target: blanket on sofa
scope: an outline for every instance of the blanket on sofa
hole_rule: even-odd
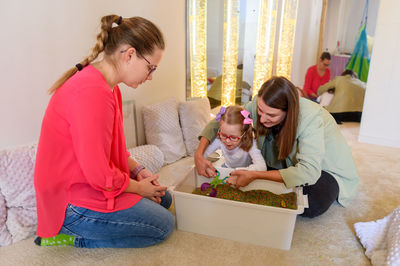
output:
[[[36,214],[36,200],[33,182],[33,176],[37,145],[31,144],[10,149],[0,151],[0,246],[6,246],[26,238],[34,234],[36,230],[37,219]]]

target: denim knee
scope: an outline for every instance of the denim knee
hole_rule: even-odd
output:
[[[166,189],[165,194],[161,199],[161,201],[160,205],[167,209],[171,206],[172,202],[172,197],[170,193]]]
[[[175,228],[175,220],[174,216],[170,213],[164,218],[167,220],[166,223],[164,237],[161,239],[163,240],[167,238],[171,235]]]
[[[166,222],[164,238],[163,236],[162,239],[166,239],[174,230],[175,223],[174,218],[174,216],[168,211],[165,216]],[[171,194],[167,191],[165,191],[165,195],[161,198],[161,202],[160,205],[166,209],[169,209],[172,203],[172,198]]]

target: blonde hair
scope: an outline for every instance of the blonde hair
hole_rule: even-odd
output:
[[[75,67],[68,70],[55,82],[49,90],[49,93],[52,94],[71,77],[78,71],[78,67],[85,67],[97,58],[100,53],[104,51],[105,56],[110,56],[123,44],[127,44],[135,48],[138,54],[143,55],[152,54],[155,48],[163,50],[165,49],[165,45],[163,36],[160,30],[150,21],[141,17],[123,18],[117,15],[108,15],[101,18],[101,30],[97,37],[97,41],[90,55],[86,57]],[[113,28],[113,23],[119,24]]]
[[[238,105],[234,105],[227,107],[225,113],[221,116],[221,120],[219,121],[222,121],[230,125],[240,125],[242,126],[241,133],[245,135],[241,138],[240,148],[247,152],[250,150],[253,144],[254,136],[253,132],[253,128],[251,124],[243,124],[243,122],[245,118],[241,113],[241,111],[245,109],[244,108]]]

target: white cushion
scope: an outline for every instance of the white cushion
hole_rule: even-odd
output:
[[[3,246],[9,245],[12,243],[12,239],[11,235],[8,230],[6,225],[7,211],[6,204],[3,196],[0,190],[0,247]]]
[[[153,145],[143,145],[141,146],[135,147],[128,150],[133,158],[151,172],[154,173],[158,173],[160,170],[164,162],[164,156],[160,149],[157,146]]]
[[[13,243],[17,242],[31,236],[36,232],[37,224],[37,217],[36,208],[9,208],[8,211],[8,215],[6,223],[8,230],[12,236]]]
[[[187,154],[192,156],[197,148],[199,143],[198,137],[204,128],[211,118],[210,114],[211,112],[210,103],[207,97],[199,99],[185,102],[181,102],[179,108],[179,113],[180,121],[182,129],[183,137],[186,148]]]
[[[36,145],[27,145],[3,151],[0,155],[0,191],[2,194],[0,198],[0,245],[6,245],[10,244],[10,235],[12,238],[13,243],[35,234],[36,229],[37,220],[36,211],[36,201],[33,176],[36,154]],[[5,209],[7,213],[7,217],[5,223],[5,227],[2,218]],[[1,202],[4,195],[5,207]]]
[[[36,207],[36,201],[33,178],[36,153],[36,145],[27,145],[7,150],[7,159],[5,163],[5,173],[0,176],[0,188],[5,198],[8,208],[15,207]]]
[[[179,122],[178,109],[178,104],[174,98],[170,98],[166,100],[149,106],[142,107],[142,109],[146,140],[147,144],[155,145],[161,150],[164,155],[164,162],[167,164],[175,162],[186,155],[186,151]]]

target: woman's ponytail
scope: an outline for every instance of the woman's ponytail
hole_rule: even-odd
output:
[[[102,17],[101,22],[101,30],[97,37],[97,41],[95,45],[92,49],[92,51],[90,55],[86,57],[72,68],[66,71],[52,86],[49,90],[49,94],[52,94],[61,86],[71,77],[77,72],[81,70],[96,59],[100,53],[104,51],[105,45],[108,41],[109,34],[113,27],[113,23],[120,25],[123,21],[122,17],[115,15],[110,15]]]

